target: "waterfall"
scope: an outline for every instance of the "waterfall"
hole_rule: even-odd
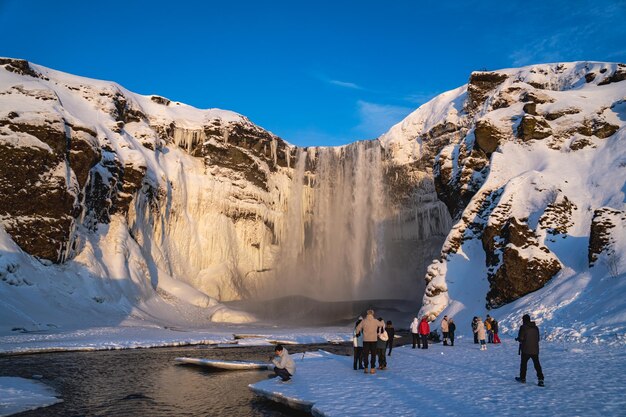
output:
[[[367,288],[373,288],[370,281],[383,253],[386,197],[384,192],[381,150],[378,142],[360,142],[339,148],[312,148],[298,152],[287,209],[279,239],[280,250],[275,268],[273,284],[268,287],[265,296],[299,294],[325,300],[352,299],[375,295],[367,292]]]

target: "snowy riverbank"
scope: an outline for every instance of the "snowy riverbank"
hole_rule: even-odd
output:
[[[160,327],[152,324],[152,326],[98,327],[61,331],[18,333],[0,336],[0,354],[21,354],[60,351],[86,351],[197,345],[219,345],[246,346],[267,345],[275,342],[286,344],[337,343],[351,340],[351,333],[344,327],[306,328],[280,328],[268,326],[259,326],[255,327],[232,325],[214,326],[209,329],[199,329],[176,327]]]
[[[63,400],[57,398],[56,393],[53,389],[42,383],[24,378],[10,377],[0,377],[0,416],[5,416],[52,405]]]
[[[502,345],[489,345],[488,351],[480,351],[470,340],[462,339],[453,347],[445,347],[440,344],[432,345],[426,351],[405,346],[394,349],[388,360],[388,369],[371,375],[352,370],[352,358],[319,352],[314,354],[296,355],[297,373],[291,382],[284,383],[276,379],[265,380],[249,386],[256,394],[300,408],[309,408],[314,416],[415,416],[425,414],[443,416],[539,416],[605,416],[621,414],[626,406],[623,390],[626,385],[626,350],[621,346],[613,346],[557,342],[542,342],[540,357],[546,379],[546,388],[537,387],[535,372],[530,362],[526,384],[522,385],[513,380],[519,371],[519,359],[516,341],[504,337]]]

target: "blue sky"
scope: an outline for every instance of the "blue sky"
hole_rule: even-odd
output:
[[[143,94],[157,94],[201,108],[221,108],[235,111],[296,145],[333,145],[377,137],[433,96],[466,83],[472,70],[505,68],[545,62],[589,60],[626,62],[626,1],[511,1],[368,1],[174,1],[88,1],[0,0],[0,56],[23,58],[48,67],[88,77],[115,81],[132,91]]]

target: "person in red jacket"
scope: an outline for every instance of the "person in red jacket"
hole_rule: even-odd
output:
[[[418,331],[420,335],[422,342],[422,349],[427,349],[428,347],[428,335],[430,334],[430,330],[429,325],[427,321],[427,317],[425,315],[420,322]]]

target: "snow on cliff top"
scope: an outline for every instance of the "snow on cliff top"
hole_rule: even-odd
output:
[[[577,62],[541,64],[483,72],[507,75],[507,80],[498,88],[505,88],[514,83],[523,83],[529,85],[541,85],[548,93],[559,98],[557,106],[564,108],[571,106],[576,106],[581,109],[583,115],[594,108],[593,98],[586,97],[585,93],[592,90],[618,69],[621,64],[586,61]],[[464,106],[467,95],[468,84],[459,87],[441,94],[421,106],[379,138],[383,147],[391,151],[398,163],[408,163],[420,158],[424,136],[435,127],[443,127],[447,124],[467,124],[469,116]],[[606,94],[615,95],[623,94],[623,87],[615,84],[610,84],[602,87],[595,93],[601,96]],[[590,73],[596,74],[595,79],[588,83],[584,76]],[[566,90],[578,90],[582,92],[573,94],[571,92],[559,93]],[[484,115],[479,111],[476,117]]]
[[[135,105],[158,121],[175,121],[179,127],[193,129],[204,125],[209,121],[218,119],[224,122],[231,122],[250,123],[247,118],[235,112],[218,109],[200,109],[178,102],[172,101],[155,95],[141,95],[129,91],[115,82],[93,79],[70,74],[40,66],[29,62],[31,68],[48,79],[38,79],[24,76],[6,71],[0,71],[0,90],[8,89],[16,83],[27,83],[33,86],[38,85],[49,88],[59,93],[59,89],[68,90],[74,93],[78,91],[85,100],[92,103],[97,103],[99,94],[107,92],[113,94],[120,92],[126,97],[131,97]],[[76,107],[68,107],[67,102],[62,105],[71,112],[81,110]]]

